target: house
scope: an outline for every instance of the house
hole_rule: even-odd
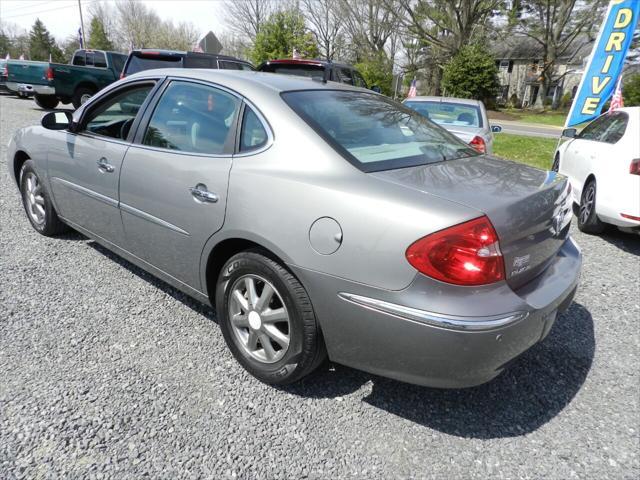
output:
[[[554,98],[559,101],[565,93],[570,93],[572,99],[576,92],[593,45],[589,39],[578,39],[574,42],[575,46],[561,56],[556,62],[552,77],[552,83],[545,99],[538,98],[542,79],[540,75],[543,68],[542,49],[539,43],[529,37],[511,37],[496,45],[492,48],[499,71],[500,90],[497,99],[497,103],[504,105],[510,102],[517,107],[526,107],[535,105],[542,106],[553,102]]]

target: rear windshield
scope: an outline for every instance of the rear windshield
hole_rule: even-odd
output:
[[[151,69],[172,68],[182,68],[183,58],[179,56],[142,56],[132,55],[126,69],[126,74],[131,74]]]
[[[365,172],[379,171],[433,163],[477,155],[478,153],[456,137],[409,108],[376,94],[352,91],[322,90],[306,90],[281,94],[286,103],[321,136],[349,161]]]
[[[305,76],[306,77],[322,79],[324,74],[324,66],[287,64],[272,64],[270,65],[266,65],[261,68],[261,71],[289,75]]]
[[[483,127],[482,116],[480,110],[477,106],[467,105],[451,102],[417,101],[406,101],[404,104],[434,122],[444,126],[462,126]]]

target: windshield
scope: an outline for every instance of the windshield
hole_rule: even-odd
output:
[[[183,58],[180,56],[139,56],[134,54],[130,57],[130,61],[126,67],[126,73],[131,74],[151,69],[174,68],[178,68],[182,67]]]
[[[260,71],[289,75],[304,76],[306,77],[322,79],[324,74],[324,67],[315,65],[297,64],[270,64],[262,67]]]
[[[444,126],[461,126],[482,127],[482,116],[480,110],[477,106],[450,102],[422,101],[406,101],[404,104],[434,122]]]
[[[421,165],[477,155],[476,151],[448,132],[427,120],[416,112],[377,94],[352,91],[320,90],[288,92],[281,94],[289,106],[349,161],[365,172],[369,172]]]

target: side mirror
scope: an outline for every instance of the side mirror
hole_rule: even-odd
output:
[[[41,120],[41,125],[45,128],[51,130],[62,130],[69,129],[72,124],[73,119],[71,113],[67,111],[52,111],[54,112],[49,112],[44,115]]]
[[[381,88],[379,86],[375,85],[371,87],[371,90],[375,92],[376,93],[381,93]]]
[[[502,131],[502,127],[498,125],[492,125],[491,127],[491,131],[494,133],[500,133]]]
[[[563,129],[562,136],[564,137],[571,138],[575,138],[577,133],[577,130],[574,128],[569,128],[564,130]]]

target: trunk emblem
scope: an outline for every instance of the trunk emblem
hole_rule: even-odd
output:
[[[528,254],[523,256],[515,256],[513,263],[513,269],[510,276],[518,275],[526,271],[530,268],[529,262],[532,255]]]

